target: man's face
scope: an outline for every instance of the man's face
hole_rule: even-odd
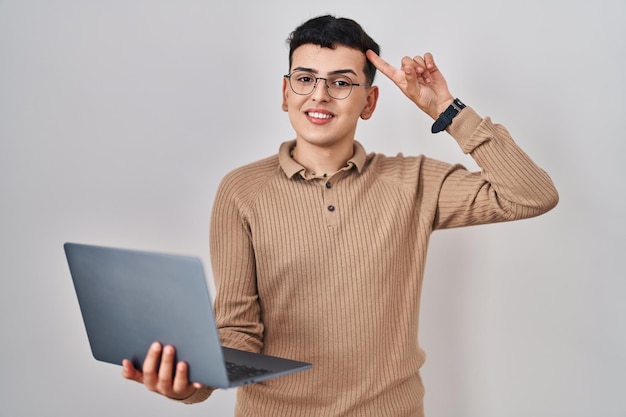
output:
[[[283,83],[283,110],[288,112],[291,123],[296,132],[298,142],[303,141],[315,146],[328,147],[343,143],[351,143],[354,139],[358,118],[368,119],[374,111],[378,95],[377,87],[353,86],[351,93],[347,98],[340,100],[333,98],[329,94],[322,79],[310,95],[297,95],[290,89],[289,80],[285,79]],[[290,74],[297,70],[305,70],[317,77],[328,78],[340,73],[350,78],[355,84],[366,84],[366,77],[364,71],[366,57],[361,51],[339,45],[336,49],[323,48],[312,44],[306,44],[299,47],[293,52]]]

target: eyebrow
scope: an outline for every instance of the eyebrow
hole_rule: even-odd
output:
[[[348,73],[357,76],[356,72],[354,70],[350,69],[341,69],[333,71],[332,71],[328,73],[329,75],[348,74]],[[304,71],[309,72],[314,74],[318,74],[320,72],[319,71],[312,68],[298,67],[297,67],[292,70],[295,71]]]

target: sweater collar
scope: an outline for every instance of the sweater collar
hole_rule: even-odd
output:
[[[288,178],[292,178],[294,175],[299,173],[304,177],[305,168],[291,157],[291,152],[296,143],[295,139],[290,141],[283,142],[279,149],[278,157],[280,166]],[[352,157],[348,160],[346,164],[348,168],[356,167],[357,171],[361,174],[366,161],[366,153],[364,148],[358,141],[354,141],[354,152]]]

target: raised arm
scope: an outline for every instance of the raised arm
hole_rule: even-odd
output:
[[[482,170],[472,174],[459,165],[453,167],[446,175],[437,194],[437,215],[434,228],[445,228],[513,220],[537,216],[553,208],[558,203],[558,194],[549,176],[517,145],[504,127],[494,123],[488,118],[482,118],[470,108],[461,111],[448,128],[448,133],[457,141],[463,152],[471,155]],[[367,57],[381,72],[395,83],[405,95],[423,111],[436,120],[454,100],[445,80],[430,53],[412,58],[406,57],[402,58],[400,70],[392,66],[372,51],[367,51]]]

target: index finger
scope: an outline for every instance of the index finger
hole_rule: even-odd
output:
[[[367,50],[366,55],[367,59],[380,71],[389,78],[393,80],[395,73],[399,70],[387,62],[372,50]]]
[[[122,363],[122,375],[127,379],[133,380],[140,383],[143,383],[143,373],[135,368],[131,361],[125,358]]]

